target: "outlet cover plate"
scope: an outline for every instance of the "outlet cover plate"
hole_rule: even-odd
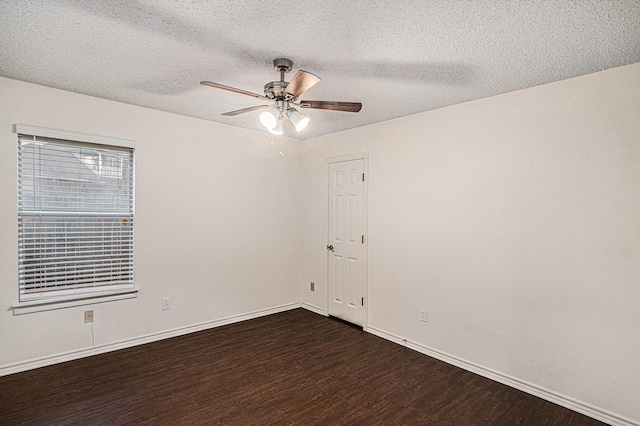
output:
[[[94,315],[93,310],[88,310],[84,311],[84,322],[86,323],[90,323],[94,321]]]
[[[166,310],[170,309],[170,298],[168,297],[164,297],[166,298],[162,298],[162,310]]]
[[[427,320],[427,311],[425,309],[421,309],[420,312],[420,321],[425,322],[426,324]]]

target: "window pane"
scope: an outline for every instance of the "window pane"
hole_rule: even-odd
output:
[[[118,212],[127,213],[131,210],[132,198],[131,172],[132,162],[132,150],[125,148],[108,149],[98,145],[71,143],[63,143],[49,140],[23,141],[20,154],[21,192],[20,206],[21,211],[62,211],[85,212]]]
[[[19,140],[19,284],[21,301],[133,287],[133,149],[38,138],[20,135]]]

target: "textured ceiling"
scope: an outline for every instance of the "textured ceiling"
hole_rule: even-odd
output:
[[[305,94],[304,99],[363,102],[362,110],[359,114],[304,109],[312,123],[299,135],[288,125],[284,135],[304,139],[585,74],[640,61],[640,0],[472,1],[450,0],[418,1],[360,0],[275,1],[119,0],[1,0],[0,5],[0,75],[52,87],[265,132],[255,112],[227,118],[220,113],[261,104],[258,99],[198,85],[201,79],[260,93],[265,83],[279,79],[271,64],[276,57],[292,58],[295,71],[302,68],[323,78]]]

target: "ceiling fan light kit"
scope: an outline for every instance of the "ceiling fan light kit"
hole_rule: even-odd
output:
[[[284,132],[284,117],[288,118],[298,133],[309,125],[310,119],[295,109],[294,105],[299,107],[357,113],[361,110],[362,104],[354,102],[314,101],[299,100],[300,95],[319,82],[321,78],[300,69],[288,83],[284,79],[285,75],[291,71],[293,64],[291,60],[284,58],[278,58],[273,61],[274,69],[280,73],[280,80],[267,83],[264,87],[264,96],[243,90],[203,80],[200,85],[203,85],[253,97],[271,102],[266,105],[261,105],[223,113],[224,116],[232,116],[267,108],[273,108],[277,110],[277,115],[268,111],[262,112],[259,117],[260,122],[270,133],[281,136]]]

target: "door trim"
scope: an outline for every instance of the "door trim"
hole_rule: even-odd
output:
[[[324,234],[325,245],[328,244],[329,230],[329,181],[330,175],[329,170],[330,164],[362,159],[364,164],[363,169],[365,176],[363,188],[363,205],[364,261],[363,285],[362,293],[365,302],[363,310],[363,330],[367,332],[368,326],[368,308],[369,304],[368,291],[368,244],[369,240],[368,229],[368,213],[369,153],[367,152],[356,153],[325,158],[324,200]],[[328,317],[329,312],[328,268],[329,270],[328,257],[325,251],[324,262],[324,315]]]

